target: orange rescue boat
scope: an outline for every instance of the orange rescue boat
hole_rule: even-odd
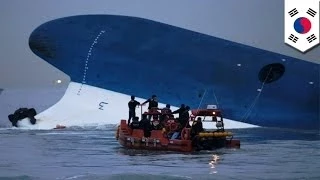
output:
[[[188,125],[185,127],[181,127],[178,119],[171,118],[167,118],[161,121],[162,129],[154,129],[149,133],[149,137],[145,137],[145,131],[142,127],[134,128],[132,126],[128,125],[126,120],[121,120],[116,133],[116,138],[121,145],[126,148],[131,149],[159,150],[168,151],[173,151],[188,152],[204,150],[210,150],[220,148],[240,148],[240,141],[233,139],[233,133],[226,131],[225,132],[222,114],[221,110],[214,108],[216,106],[209,105],[207,109],[201,109],[191,110],[191,113]],[[204,130],[192,136],[193,128],[195,126],[188,126],[190,122],[196,123],[197,117],[204,117],[200,122],[209,121],[216,124],[217,130]],[[156,109],[143,113],[154,117],[163,115]],[[170,139],[174,132],[179,132],[179,125],[180,127],[180,138],[174,139]],[[149,121],[151,124],[159,119],[153,119]],[[211,118],[209,120],[205,120],[206,116]]]

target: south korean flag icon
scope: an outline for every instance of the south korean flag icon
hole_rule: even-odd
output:
[[[320,43],[319,30],[320,32],[319,25],[319,0],[285,0],[285,8],[284,39],[285,43],[298,50],[304,53],[312,48],[316,46]]]

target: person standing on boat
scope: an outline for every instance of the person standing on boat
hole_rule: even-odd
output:
[[[153,96],[141,104],[143,105],[147,103],[149,103],[148,108],[149,112],[154,109],[157,109],[158,108],[158,104],[157,97],[156,95],[151,95]],[[150,116],[149,114],[148,119],[151,120],[151,115]]]
[[[190,116],[189,113],[190,107],[188,106],[186,106],[185,109],[181,114],[179,118],[179,123],[180,123],[182,127],[190,127],[189,120]]]
[[[171,107],[170,104],[166,104],[166,107],[161,109],[160,123],[161,122],[162,122],[170,117],[168,116],[172,114],[172,112],[170,108]]]
[[[143,129],[144,133],[144,137],[149,137],[151,136],[151,132],[153,128],[151,123],[149,119],[148,119],[146,114],[142,114],[142,118],[140,122],[140,128]]]
[[[158,108],[158,104],[157,97],[156,95],[151,95],[153,96],[141,104],[143,105],[147,103],[149,103],[148,110],[152,109],[153,108]]]
[[[180,108],[172,112],[172,114],[177,114],[178,112],[179,116],[179,120],[182,114],[185,110],[186,108],[185,104],[181,104]]]
[[[197,120],[194,121],[191,128],[191,134],[190,132],[192,143],[192,145],[198,149],[198,150],[203,149],[201,141],[199,141],[200,138],[196,135],[199,135],[199,133],[204,131],[204,130],[201,117],[198,117]]]
[[[191,137],[192,139],[201,132],[205,131],[204,130],[201,117],[198,117],[197,120],[194,121],[191,128]]]
[[[128,102],[129,114],[128,125],[129,125],[132,118],[136,117],[136,111],[135,113],[136,107],[140,105],[140,102],[139,102],[135,100],[135,96],[131,96],[131,100]]]
[[[189,113],[190,107],[188,106],[186,106],[184,111],[183,111],[179,117],[179,127],[177,129],[173,134],[170,139],[177,139],[181,136],[181,132],[185,127],[188,128],[190,127],[189,120],[190,117]]]
[[[161,114],[166,114],[167,115],[172,114],[172,112],[170,108],[171,107],[170,104],[166,104],[166,107],[161,109]]]

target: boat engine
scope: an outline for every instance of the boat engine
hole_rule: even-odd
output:
[[[30,119],[30,123],[34,125],[36,122],[35,115],[37,114],[35,109],[33,108],[27,109],[29,108],[21,108],[17,109],[14,113],[14,114],[7,115],[9,120],[12,124],[12,126],[18,127],[17,124],[17,122],[25,118],[29,118]]]

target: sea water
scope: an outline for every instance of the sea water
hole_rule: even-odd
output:
[[[189,153],[165,152],[157,152],[138,150],[128,150],[121,147],[115,138],[115,125],[94,127],[74,127],[62,130],[34,130],[0,129],[0,179],[54,179],[58,180],[69,179],[83,180],[88,179],[105,179],[116,180],[127,179],[131,180],[162,179],[170,180],[179,179],[193,179],[197,180],[206,179],[286,179],[290,180],[297,179],[320,179],[320,134],[263,128],[233,130],[236,138],[241,140],[241,149],[226,149]]]

